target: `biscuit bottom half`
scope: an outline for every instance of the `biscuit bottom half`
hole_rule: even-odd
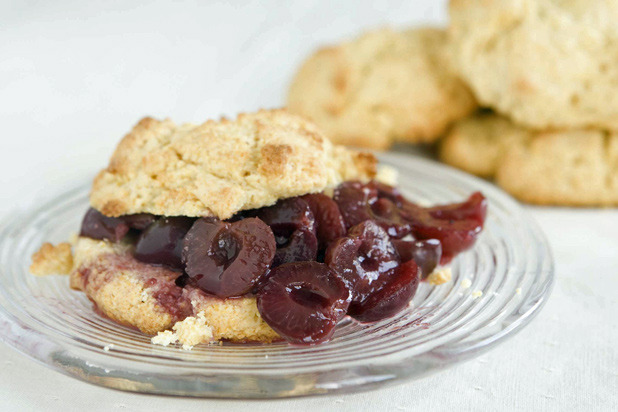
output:
[[[83,291],[95,305],[98,312],[119,323],[134,327],[146,334],[153,335],[172,328],[175,324],[188,318],[198,316],[212,331],[212,340],[219,340],[223,339],[235,342],[269,342],[280,339],[279,335],[269,327],[259,314],[255,297],[247,296],[236,298],[221,299],[190,286],[180,287],[176,285],[175,280],[180,274],[176,271],[139,262],[132,255],[131,246],[79,237],[74,246],[74,265],[70,277],[71,288]]]

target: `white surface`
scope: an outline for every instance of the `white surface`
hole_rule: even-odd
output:
[[[100,5],[80,1],[0,3],[0,218],[10,217],[9,210],[27,206],[83,181],[104,165],[118,139],[143,115],[169,116],[179,121],[193,121],[284,104],[285,91],[295,68],[315,46],[355,34],[363,28],[390,24],[400,26],[445,20],[443,1],[393,1],[378,7],[366,2],[328,2],[304,1],[292,6],[282,1],[175,3],[172,7],[163,3],[110,2]],[[548,304],[530,326],[510,340],[481,357],[427,378],[390,388],[353,395],[266,402],[216,401],[135,395],[96,387],[53,372],[0,344],[0,410],[245,410],[260,411],[321,410],[616,410],[618,406],[618,298],[618,210],[582,210],[529,208],[548,235],[556,257],[557,283]]]

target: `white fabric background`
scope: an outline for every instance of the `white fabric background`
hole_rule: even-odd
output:
[[[151,3],[118,1],[97,4],[78,1],[36,2],[0,2],[0,218],[10,218],[10,210],[26,207],[84,181],[104,165],[118,139],[143,115],[169,116],[178,121],[194,121],[283,104],[286,88],[296,66],[317,46],[353,35],[362,29],[387,24],[399,26],[445,21],[444,1],[412,1],[366,2],[303,1],[293,5],[280,1]],[[321,410],[357,411],[362,410],[616,410],[618,406],[618,360],[616,346],[618,339],[618,210],[586,210],[529,208],[546,232],[553,247],[557,264],[557,283],[549,303],[531,325],[516,336],[481,357],[419,381],[361,394],[266,402],[218,401],[135,395],[96,387],[53,372],[0,344],[0,410],[245,410],[260,411]]]

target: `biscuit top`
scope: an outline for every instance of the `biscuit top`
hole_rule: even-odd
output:
[[[100,172],[95,179],[90,197],[90,205],[110,217],[138,213],[148,213],[171,216],[215,216],[225,220],[240,211],[272,205],[279,199],[321,191],[347,180],[370,178],[375,175],[376,160],[372,154],[351,151],[343,147],[334,145],[312,124],[283,110],[263,110],[256,113],[242,114],[235,120],[208,121],[201,125],[188,124],[178,125],[169,120],[160,121],[145,117],[121,141],[113,154],[108,167]]]

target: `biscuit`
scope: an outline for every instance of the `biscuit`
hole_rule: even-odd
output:
[[[440,144],[439,156],[443,162],[482,177],[493,177],[505,151],[510,146],[519,144],[528,137],[530,131],[516,125],[506,118],[492,113],[480,113],[474,116],[456,122]]]
[[[402,31],[384,29],[366,33],[354,40],[319,50],[305,61],[290,86],[288,97],[288,109],[317,123],[334,142],[348,145],[381,149],[387,149],[395,140],[411,142],[430,142],[439,137],[452,122],[469,114],[476,108],[475,100],[463,82],[453,75],[446,53],[446,34],[442,29],[418,28]]]
[[[521,200],[535,204],[575,206],[609,206],[618,205],[618,134],[594,129],[578,129],[558,131],[536,131],[517,126],[505,118],[489,114],[482,114],[458,122],[442,142],[440,156],[443,161],[472,173],[487,177],[494,177],[499,186]]]
[[[44,243],[41,247],[32,257],[32,262],[29,269],[31,273],[37,276],[41,276],[63,274],[69,274],[73,266],[73,258],[71,250],[71,245],[67,241],[54,246],[49,243]]]
[[[595,130],[573,130],[561,132],[548,132],[535,134],[525,145],[516,145],[508,150],[496,172],[496,181],[501,187],[521,200],[536,204],[582,206],[618,206],[618,134]]]
[[[593,127],[608,130],[618,130],[618,63],[618,2],[606,0],[451,0],[449,8],[450,17],[449,38],[456,68],[463,79],[470,85],[481,105],[490,107],[512,119],[519,124],[536,129]]]
[[[70,276],[71,287],[83,291],[96,306],[99,312],[119,323],[135,327],[146,334],[152,335],[168,329],[189,316],[200,316],[212,331],[212,340],[226,339],[237,342],[252,341],[268,342],[279,339],[279,335],[270,328],[262,319],[257,309],[255,297],[243,297],[223,300],[206,294],[200,290],[191,287],[179,288],[174,283],[179,274],[171,270],[139,262],[132,257],[131,246],[124,244],[117,244],[80,237],[75,244],[74,253],[75,266]]]
[[[376,160],[372,155],[353,151],[334,145],[310,122],[281,110],[263,110],[256,113],[242,114],[235,120],[208,121],[201,125],[186,124],[178,126],[169,120],[160,121],[150,118],[143,119],[120,142],[111,159],[108,167],[99,173],[94,182],[89,203],[96,209],[109,216],[139,213],[148,213],[171,216],[215,216],[225,220],[240,211],[272,205],[279,199],[321,191],[347,180],[371,178],[376,172]]]

